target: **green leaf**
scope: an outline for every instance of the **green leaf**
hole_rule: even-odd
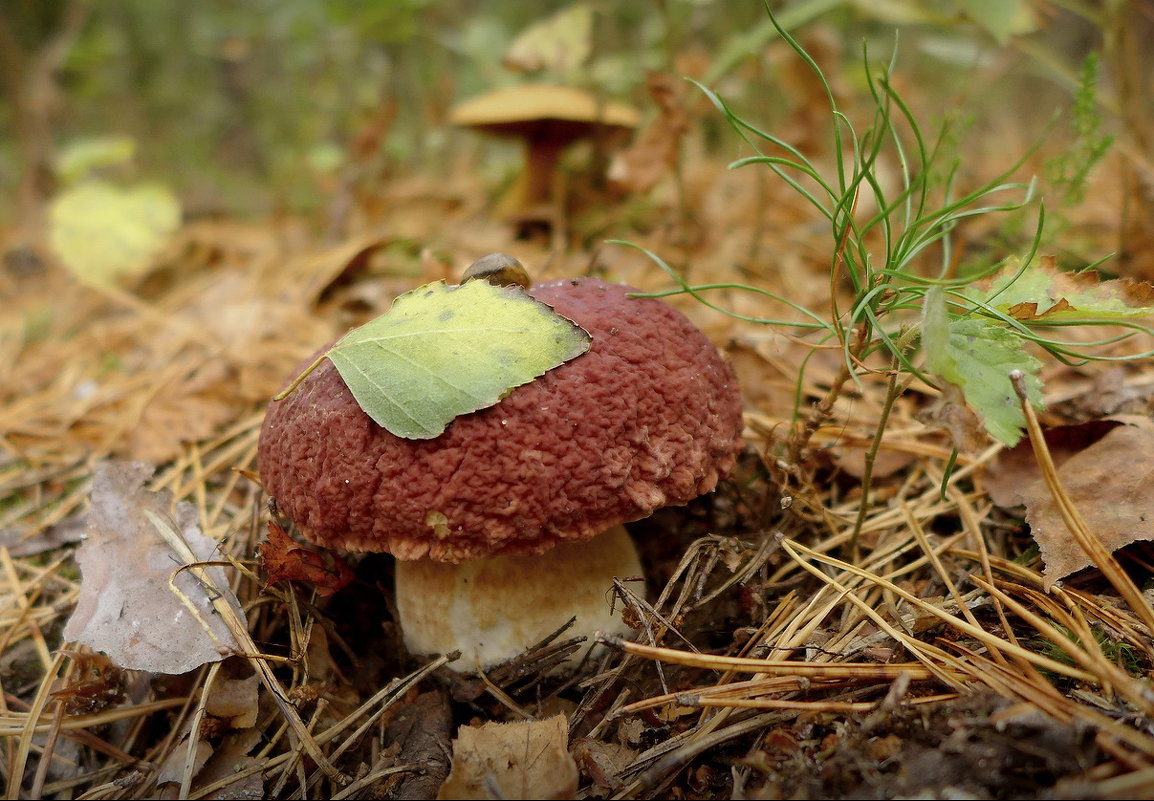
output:
[[[1059,270],[1052,256],[1045,256],[1023,270],[1014,259],[984,286],[973,288],[967,292],[969,296],[993,306],[1018,320],[1041,324],[1120,320],[1154,315],[1154,287],[1149,283],[1122,278],[1102,282],[1093,270],[1074,273]]]
[[[454,287],[437,281],[399,296],[386,314],[348,333],[324,355],[332,361],[364,412],[396,436],[413,439],[428,439],[438,436],[455,417],[494,405],[512,389],[587,351],[591,337],[585,330],[518,288],[496,286],[476,279]]]
[[[136,145],[134,138],[120,136],[106,136],[104,137],[87,137],[74,141],[62,149],[56,160],[56,171],[62,183],[71,184],[82,179],[92,171],[105,167],[125,165],[131,163],[135,157]]]
[[[52,243],[64,266],[84,283],[99,286],[111,286],[123,278],[131,277],[146,270],[150,260],[179,225],[181,214],[179,203],[170,191],[159,185],[143,184],[123,189],[103,181],[84,181],[56,196],[50,208],[50,234]]]
[[[1024,0],[959,0],[958,5],[970,19],[986,30],[1000,45],[1005,45],[1012,36],[1029,33],[1037,29],[1037,24],[1032,7]]]
[[[592,5],[585,2],[577,2],[554,13],[548,17],[532,24],[518,34],[503,57],[502,64],[507,68],[517,72],[537,73],[546,70],[564,75],[576,70],[587,60],[592,50],[592,39],[594,12]]]
[[[1026,376],[1027,395],[1034,408],[1043,407],[1039,374],[1041,362],[1026,351],[1021,337],[1003,325],[981,317],[956,319],[949,316],[943,290],[936,286],[926,293],[922,336],[927,368],[943,380],[960,388],[966,403],[981,416],[984,427],[995,438],[1012,447],[1020,439],[1025,420],[1009,377],[1010,371],[1019,370]]]

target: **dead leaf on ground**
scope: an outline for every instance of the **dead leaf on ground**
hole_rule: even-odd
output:
[[[1149,492],[1154,483],[1154,432],[1133,426],[1121,425],[1081,451],[1066,458],[1056,470],[1062,487],[1087,523],[1088,530],[1097,536],[1108,550],[1113,552],[1137,541],[1154,540],[1154,496]],[[1020,496],[1027,509],[1026,519],[1039,546],[1045,565],[1044,573],[1049,584],[1093,564],[1069,532],[1044,481],[1040,477],[1019,489]]]
[[[572,753],[580,771],[598,787],[605,790],[616,791],[623,785],[621,776],[637,757],[637,752],[633,749],[617,743],[589,738],[582,738],[574,743]]]
[[[227,720],[232,729],[246,729],[255,726],[258,715],[258,694],[261,679],[255,672],[241,678],[221,675],[214,681],[205,702],[205,711],[216,718]]]
[[[239,647],[222,619],[212,608],[214,595],[188,571],[182,571],[174,580],[178,593],[168,583],[182,562],[159,535],[149,514],[164,520],[170,520],[171,493],[146,491],[143,486],[152,469],[144,463],[105,462],[97,465],[90,496],[91,506],[87,538],[76,556],[82,578],[77,606],[64,631],[64,638],[103,652],[123,668],[177,675],[222,658]],[[175,507],[175,526],[197,559],[206,561],[214,559],[218,543],[199,531],[195,506],[181,502]],[[219,566],[207,570],[215,585],[211,592],[222,592],[242,621],[245,615],[229,590],[225,572]]]
[[[917,419],[927,426],[942,428],[949,432],[953,446],[966,453],[974,453],[985,447],[988,441],[988,435],[980,417],[967,403],[960,387],[946,380],[941,380],[941,395],[933,405],[917,415]]]
[[[396,763],[401,764],[420,763],[421,770],[398,774],[386,785],[389,798],[434,798],[438,788],[447,778],[450,769],[448,757],[451,751],[452,712],[447,694],[441,691],[430,691],[415,695],[410,702],[400,707],[386,726],[382,738],[383,748],[396,750]]]
[[[318,597],[328,597],[349,584],[354,578],[353,572],[341,558],[331,553],[323,553],[300,544],[293,540],[276,522],[268,521],[268,539],[259,543],[258,547],[266,575],[266,587],[283,580],[310,582],[315,586]]]
[[[490,722],[478,727],[462,727],[454,743],[452,769],[437,795],[437,799],[562,799],[575,797],[578,779],[577,767],[567,748],[568,730],[564,715],[558,715],[545,720],[505,723]]]
[[[104,655],[79,652],[69,654],[76,665],[72,680],[50,695],[64,702],[66,715],[85,715],[100,711],[110,706],[118,704],[124,700],[126,683],[124,672]]]
[[[647,88],[659,110],[659,115],[639,136],[634,144],[614,158],[609,170],[608,177],[615,190],[627,194],[648,192],[663,177],[673,173],[677,165],[681,142],[690,127],[689,117],[685,109],[685,82],[664,73],[650,73],[647,78]]]
[[[1002,451],[988,469],[984,488],[996,505],[1006,508],[1020,506],[1026,503],[1025,489],[1033,483],[1042,479],[1031,443],[1026,439],[1013,447]],[[1114,420],[1094,420],[1085,423],[1048,428],[1044,433],[1046,445],[1056,466],[1060,467],[1067,460],[1099,440],[1122,423]]]
[[[198,363],[174,366],[173,370],[162,375],[158,386],[127,433],[124,442],[127,453],[133,458],[159,465],[177,456],[186,443],[209,438],[236,416],[235,403],[226,395],[235,376],[229,366],[219,361],[207,361]]]
[[[894,474],[910,465],[917,457],[916,452],[909,448],[903,448],[901,441],[885,441],[877,452],[872,474],[873,478],[883,478]],[[871,444],[868,440],[853,440],[832,446],[830,450],[839,467],[850,476],[861,479],[865,474],[867,452]]]

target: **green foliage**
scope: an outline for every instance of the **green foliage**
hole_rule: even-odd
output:
[[[1079,84],[1071,114],[1072,141],[1070,146],[1059,155],[1047,161],[1045,167],[1047,183],[1054,191],[1054,198],[1058,208],[1076,205],[1084,199],[1088,176],[1105,155],[1114,141],[1114,137],[1103,133],[1096,100],[1099,69],[1098,54],[1092,52],[1086,56],[1081,69]]]
[[[1093,359],[1092,347],[1116,342],[1127,333],[1079,346],[1039,333],[1042,326],[1120,322],[1134,332],[1153,333],[1129,318],[1149,315],[1154,310],[1147,301],[1118,300],[1125,292],[1087,289],[1083,294],[1061,283],[1059,271],[1035,264],[1046,219],[1040,204],[1030,249],[986,290],[977,285],[998,266],[957,271],[952,240],[957,227],[973,217],[1020,211],[1034,202],[1034,184],[1011,181],[1022,160],[971,191],[959,190],[959,143],[947,120],[931,140],[892,82],[894,61],[878,68],[863,47],[864,76],[873,100],[873,115],[864,126],[856,124],[840,109],[821,69],[771,13],[769,22],[825,86],[831,117],[833,169],[826,171],[787,141],[750,123],[709,87],[697,86],[757,155],[735,161],[730,168],[766,167],[796,191],[830,226],[830,279],[845,278],[853,291],[850,306],[844,310],[835,296],[828,321],[773,292],[746,285],[725,285],[764,295],[803,315],[790,320],[741,319],[820,330],[819,343],[839,342],[844,364],[834,393],[847,381],[858,381],[873,356],[909,377],[919,377],[945,391],[955,386],[992,436],[1010,445],[1020,438],[1023,418],[1007,374],[1016,369],[1026,373],[1031,403],[1040,405],[1039,363],[1026,349],[1030,342],[1062,360]],[[722,285],[690,286],[654,254],[650,254],[680,285],[670,293],[687,292],[708,304],[706,294]],[[878,174],[883,158],[899,166],[901,181],[896,192],[888,192]],[[860,198],[871,194],[877,211],[858,213]],[[794,455],[813,427],[808,425],[795,431]],[[1085,132],[1095,144],[1087,153],[1100,158],[1102,143],[1088,127]],[[804,364],[796,386],[799,415]],[[907,383],[890,382],[890,394],[900,392]],[[1088,113],[1089,95],[1083,95],[1081,115]],[[1085,180],[1084,170],[1071,176],[1073,181]]]
[[[507,393],[588,350],[591,339],[586,331],[518,288],[497,286],[478,279],[454,287],[439,281],[400,295],[387,313],[345,335],[276,398],[286,397],[325,357],[332,361],[363,411],[396,436],[414,439],[436,438],[455,417],[496,404]]]
[[[1109,661],[1118,666],[1128,674],[1135,677],[1142,678],[1146,676],[1146,669],[1141,653],[1129,642],[1111,639],[1106,632],[1098,628],[1091,628],[1096,647]],[[1075,667],[1080,665],[1065,648],[1049,640],[1044,640],[1037,643],[1036,648],[1037,652],[1063,664]],[[1084,647],[1082,639],[1060,624],[1051,621],[1052,626],[1077,646]]]
[[[1042,408],[1041,381],[1037,376],[1042,364],[1022,347],[1022,340],[1005,327],[987,318],[978,317],[962,318],[949,316],[943,287],[934,287],[925,294],[921,337],[927,369],[938,378],[959,388],[967,402],[981,413],[986,431],[1009,446],[1017,444],[1026,420],[1008,375],[1017,369],[1026,376],[1029,399],[1034,407]]]
[[[102,168],[122,166],[130,163],[134,160],[136,152],[136,142],[131,138],[122,136],[85,137],[72,143],[61,151],[56,160],[56,173],[60,181],[65,184],[75,183],[92,172]]]

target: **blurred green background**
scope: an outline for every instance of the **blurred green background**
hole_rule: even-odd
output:
[[[699,79],[763,126],[786,120],[799,102],[796,65],[788,72],[773,50],[765,6],[756,0],[657,0],[591,3],[445,0],[202,0],[196,3],[149,0],[5,0],[0,5],[0,88],[0,214],[11,215],[23,204],[40,202],[59,188],[62,156],[92,137],[123,137],[136,146],[133,170],[175,189],[188,216],[253,215],[317,208],[350,163],[382,180],[411,173],[435,177],[476,156],[475,135],[453,129],[444,122],[451,104],[488,88],[525,80],[554,80],[586,86],[646,108],[645,75],[650,69]],[[799,0],[769,3],[782,21],[822,58],[824,70],[850,92],[861,90],[861,43],[885,60],[900,41],[900,71],[919,114],[967,113],[981,119],[1010,115],[1028,145],[1059,109],[1072,107],[1081,63],[1089,52],[1103,53],[1103,84],[1095,102],[1115,111],[1148,82],[1149,69],[1125,50],[1149,41],[1151,3],[1117,0],[861,0]],[[573,46],[589,50],[579,65],[534,75],[519,74],[501,65],[510,46],[535,23],[576,8],[591,14],[592,30]],[[736,139],[723,122],[705,115],[699,130],[704,149],[726,160],[740,154]],[[564,47],[567,33],[555,27],[541,36],[541,48]]]

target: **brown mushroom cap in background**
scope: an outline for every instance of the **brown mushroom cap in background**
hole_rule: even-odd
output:
[[[581,542],[616,524],[643,518],[661,506],[683,504],[712,489],[733,466],[741,446],[741,402],[733,374],[712,343],[684,315],[659,300],[628,298],[629,287],[588,278],[537,284],[529,293],[586,329],[593,336],[590,351],[514,391],[496,406],[457,418],[441,437],[420,441],[397,438],[363,413],[328,359],[290,395],[270,405],[261,432],[258,457],[262,484],[278,505],[315,544],[352,551],[388,552],[403,560],[426,558],[454,562],[503,554],[540,554],[559,542]]]
[[[494,90],[463,102],[451,111],[450,120],[453,124],[472,128],[493,134],[539,140],[548,139],[566,143],[590,134],[599,127],[633,129],[639,124],[639,113],[630,106],[617,102],[603,102],[590,92],[572,87],[532,84]]]

